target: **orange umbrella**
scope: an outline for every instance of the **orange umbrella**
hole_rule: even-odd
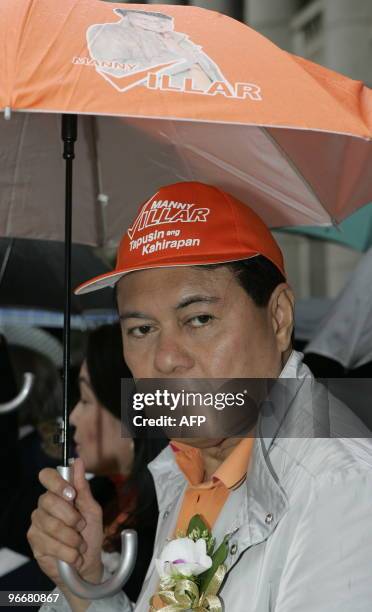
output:
[[[283,51],[256,32],[231,18],[198,8],[178,6],[115,4],[89,0],[2,0],[0,10],[0,109],[24,112],[1,124],[0,156],[7,161],[1,168],[0,234],[48,238],[63,238],[63,202],[58,200],[64,180],[57,142],[59,125],[52,112],[88,114],[81,122],[77,147],[75,199],[79,207],[79,219],[74,219],[73,239],[89,244],[116,242],[134,215],[138,205],[164,183],[194,179],[215,184],[250,204],[271,227],[338,222],[372,199],[372,91],[362,84]]]
[[[284,52],[246,26],[222,15],[196,8],[177,6],[115,4],[90,0],[0,0],[0,110],[4,110],[0,143],[0,235],[56,239],[66,238],[66,286],[67,290],[64,347],[65,439],[63,475],[68,478],[67,449],[70,294],[70,240],[90,244],[115,243],[134,216],[139,203],[162,184],[183,180],[200,180],[218,185],[252,206],[270,227],[338,222],[372,198],[371,174],[372,166],[372,93],[366,86]],[[123,564],[113,583],[93,587],[85,584],[63,564],[60,568],[74,593],[90,598],[105,596],[127,578],[135,546],[124,549]],[[78,179],[74,185],[77,216],[71,233],[72,166],[77,114],[81,115],[76,166]],[[64,223],[63,205],[64,175],[59,153],[56,114],[64,113],[63,134],[66,168],[66,215]]]

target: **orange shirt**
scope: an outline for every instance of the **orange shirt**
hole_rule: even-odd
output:
[[[231,491],[239,487],[245,481],[253,444],[255,438],[246,438],[241,440],[231,453],[218,468],[209,481],[203,482],[205,470],[202,454],[200,450],[186,444],[178,442],[171,442],[170,445],[175,454],[176,461],[180,469],[189,483],[185,492],[178,518],[174,537],[186,532],[191,518],[198,513],[211,530]],[[152,603],[156,610],[160,610],[164,605],[157,595]]]
[[[209,481],[203,482],[204,476],[204,464],[202,454],[200,450],[186,444],[171,442],[171,447],[175,454],[176,462],[186,478],[189,484],[185,492],[177,522],[175,534],[186,531],[190,520],[196,514],[200,514],[211,530],[231,491],[239,487],[245,480],[253,444],[255,438],[246,438],[241,440],[231,453],[218,468]]]

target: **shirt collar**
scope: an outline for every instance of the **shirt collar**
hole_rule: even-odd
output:
[[[217,469],[209,481],[203,483],[204,475],[204,463],[201,450],[179,442],[171,442],[170,445],[173,451],[178,466],[191,486],[196,486],[199,488],[212,488],[221,484],[229,489],[233,489],[240,485],[245,478],[247,471],[254,441],[254,438],[243,438],[237,445],[229,455]]]
[[[309,376],[310,372],[303,364],[303,353],[296,351],[292,350],[292,351],[279,376],[280,379],[291,378],[303,378]]]

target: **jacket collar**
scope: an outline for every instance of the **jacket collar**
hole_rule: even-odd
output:
[[[259,437],[263,439],[263,445],[268,453],[283,424],[290,413],[297,396],[305,381],[310,385],[315,381],[311,372],[303,362],[303,354],[293,350],[281,373],[277,382],[274,386],[268,397],[267,401],[263,403],[258,424]]]

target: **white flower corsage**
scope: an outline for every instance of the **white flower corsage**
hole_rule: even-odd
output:
[[[198,612],[222,612],[222,606],[221,601],[217,594],[222,584],[226,571],[224,564],[228,551],[227,540],[227,535],[221,545],[215,550],[215,540],[200,515],[195,515],[190,522],[186,534],[182,534],[167,543],[159,558],[154,561],[160,577],[160,584],[157,593],[151,598],[150,605],[151,612],[155,612],[154,600],[157,595],[164,605],[159,609],[165,612],[176,612],[188,610],[194,610]]]

